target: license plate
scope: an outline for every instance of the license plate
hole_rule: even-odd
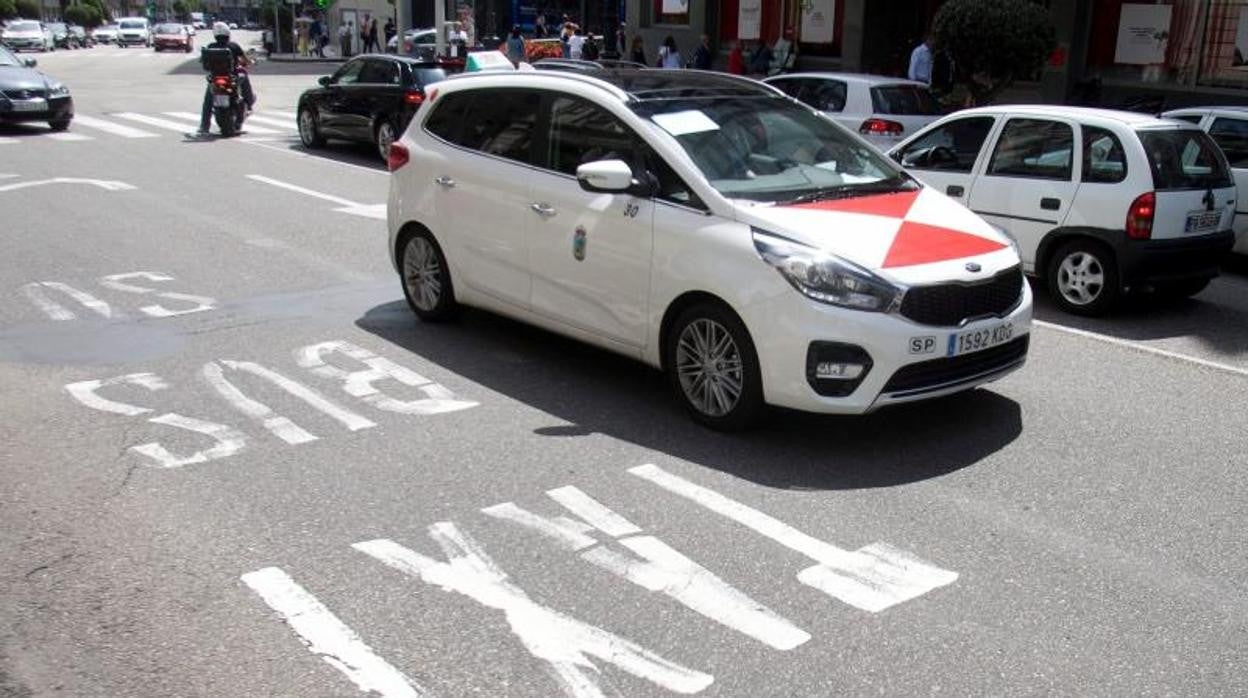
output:
[[[1216,230],[1219,224],[1221,217],[1221,212],[1217,211],[1201,211],[1189,213],[1186,220],[1184,232],[1189,233],[1199,233],[1212,232]]]
[[[1006,322],[997,325],[953,334],[948,337],[947,356],[952,357],[981,351],[1005,343],[1014,337],[1014,328],[1012,322]]]
[[[213,101],[214,107],[229,107],[231,102],[230,95],[214,95]]]
[[[13,111],[26,111],[30,112],[41,111],[47,111],[47,101],[43,99],[32,99],[28,100],[12,101],[12,107]]]

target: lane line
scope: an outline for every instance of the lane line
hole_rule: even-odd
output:
[[[11,137],[0,137],[0,145],[4,145],[15,144],[19,142],[19,139]]]
[[[185,119],[192,122],[197,125],[201,118],[199,114],[188,112],[163,112],[164,115],[176,118]],[[243,132],[257,134],[272,135],[280,133],[280,131],[259,126],[251,126],[244,122]]]
[[[1248,369],[1196,357],[1140,343],[1086,330],[1070,327],[1041,320],[1033,320],[1034,325],[1128,349],[1161,357],[1185,362],[1242,377],[1248,378]]]
[[[241,580],[261,597],[267,605],[279,614],[310,651],[341,672],[364,692],[376,692],[383,696],[413,698],[423,694],[424,690],[411,679],[380,657],[347,626],[314,596],[299,585],[281,568],[269,567],[242,575]]]
[[[250,179],[264,183],[308,196],[332,202],[344,207],[353,208],[358,208],[363,206],[361,204],[339,197],[306,188],[260,175],[252,174],[245,175]]]
[[[91,136],[76,133],[66,132],[53,132],[51,133],[44,134],[44,137],[54,140],[68,142],[94,140]]]
[[[267,116],[279,118],[285,121],[292,123],[296,123],[296,115],[294,112],[274,110],[259,110],[257,113]]]
[[[144,124],[150,126],[176,132],[181,134],[185,134],[197,127],[197,125],[189,127],[185,124],[136,113],[118,113],[113,115],[115,117]]]
[[[74,124],[85,126],[92,129],[127,138],[151,138],[158,137],[158,134],[105,120],[78,114],[74,118]]]

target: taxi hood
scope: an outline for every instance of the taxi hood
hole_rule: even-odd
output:
[[[1018,254],[1004,234],[955,201],[926,186],[916,190],[833,199],[790,205],[735,202],[738,221],[852,262],[889,281],[908,285],[954,281],[979,281],[1020,263]]]

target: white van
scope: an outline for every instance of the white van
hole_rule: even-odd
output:
[[[151,28],[147,19],[142,17],[125,17],[117,20],[116,24],[118,28],[116,39],[118,46],[123,47],[136,45],[148,47],[152,46]]]
[[[1144,288],[1179,297],[1197,294],[1219,273],[1220,264],[1232,246],[1236,191],[1225,156],[1208,135],[1194,125],[1128,112],[1055,106],[1001,106],[964,110],[943,118],[890,150],[888,154],[929,185],[951,196],[1005,231],[1018,244],[1026,271],[1044,280],[1055,303],[1070,313],[1099,316],[1111,310],[1123,293]]]

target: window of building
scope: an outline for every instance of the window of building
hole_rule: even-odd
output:
[[[653,0],[654,12],[653,16],[657,24],[664,24],[685,26],[689,25],[689,0]]]

